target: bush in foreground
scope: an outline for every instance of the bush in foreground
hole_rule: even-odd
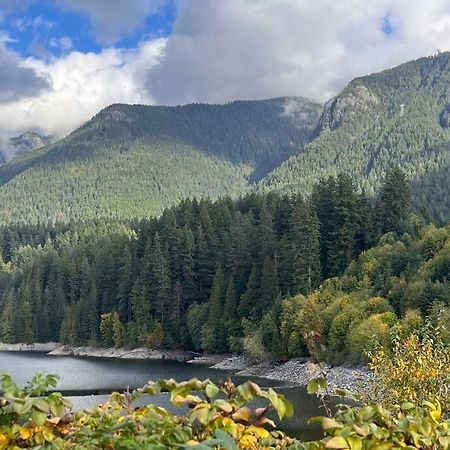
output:
[[[132,449],[259,450],[322,450],[329,449],[374,450],[401,449],[434,450],[450,448],[450,422],[444,419],[440,403],[425,401],[419,406],[407,401],[400,405],[367,405],[358,407],[341,405],[334,417],[321,417],[310,420],[320,422],[324,430],[324,439],[310,442],[300,442],[283,434],[266,414],[274,410],[280,420],[293,414],[291,403],[271,389],[264,390],[250,381],[236,387],[230,380],[220,386],[195,379],[180,383],[169,380],[148,383],[144,388],[131,392],[112,394],[109,401],[92,409],[73,414],[69,412],[70,404],[58,393],[44,394],[46,390],[55,387],[57,379],[53,376],[36,376],[26,388],[20,389],[6,374],[0,380],[4,392],[0,400],[0,450],[15,450],[23,448],[63,450]],[[176,407],[185,407],[183,414],[176,415],[161,407],[151,404],[136,406],[143,395],[156,395],[163,391],[169,392],[171,403]],[[309,387],[309,391],[320,390],[325,386],[324,380],[314,380]],[[259,400],[260,407],[254,408],[254,400]]]

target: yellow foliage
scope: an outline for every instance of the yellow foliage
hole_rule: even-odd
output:
[[[428,399],[435,399],[439,401],[445,411],[450,411],[450,399],[448,395],[448,388],[450,384],[450,350],[442,341],[438,332],[427,325],[428,329],[423,329],[402,337],[401,329],[393,338],[393,350],[381,347],[371,354],[369,366],[375,375],[374,395],[382,400],[396,403],[409,402],[418,404]]]

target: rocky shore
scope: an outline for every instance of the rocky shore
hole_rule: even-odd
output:
[[[204,365],[213,369],[224,370],[245,377],[258,377],[287,382],[304,387],[311,379],[321,376],[324,369],[331,391],[337,388],[351,390],[367,388],[370,382],[371,374],[367,368],[362,366],[329,366],[321,367],[306,358],[293,359],[283,363],[277,364],[267,362],[257,363],[242,355],[198,355],[192,352],[172,350],[171,351],[153,350],[142,348],[131,349],[117,348],[75,347],[62,345],[58,343],[28,344],[0,344],[0,351],[26,351],[45,352],[49,355],[56,356],[72,356],[104,358],[163,360],[175,360],[195,364]]]
[[[0,341],[0,351],[19,352],[23,351],[28,352],[43,352],[48,353],[62,346],[61,344],[56,342],[40,343],[30,343],[32,344],[20,343],[15,344],[1,343]]]
[[[144,348],[127,349],[123,348],[106,348],[61,346],[61,345],[47,353],[48,355],[55,356],[74,356],[100,358],[140,359],[149,360],[173,360],[185,362],[193,358],[191,352],[174,350],[166,351],[152,350]]]
[[[336,389],[359,390],[367,388],[370,383],[372,375],[368,368],[363,366],[320,366],[306,358],[299,358],[290,360],[281,364],[265,363],[254,364],[244,356],[230,356],[215,364],[210,366],[212,368],[232,371],[238,375],[252,377],[259,377],[287,382],[301,386],[305,386],[310,380],[322,376],[324,372],[331,392]]]

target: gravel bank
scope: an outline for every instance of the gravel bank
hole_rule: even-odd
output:
[[[298,385],[304,386],[312,379],[322,376],[321,368],[316,364],[305,358],[293,359],[281,364],[260,363],[258,364],[253,363],[243,356],[231,356],[212,366],[212,368],[229,370],[234,372],[239,375],[251,377],[254,376],[277,380],[286,381]],[[361,389],[365,389],[369,384],[372,376],[370,371],[365,366],[325,366],[324,368],[330,389],[346,389],[350,390]]]
[[[15,352],[23,351],[30,352],[44,352],[48,353],[60,347],[62,344],[54,342],[50,342],[48,343],[34,343],[30,344],[20,343],[14,344],[0,343],[0,351]]]

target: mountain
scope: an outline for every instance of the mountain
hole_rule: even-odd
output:
[[[53,136],[43,136],[35,132],[29,131],[24,133],[23,133],[18,136],[10,138],[10,143],[17,150],[16,156],[45,146],[51,144],[55,140]]]
[[[416,207],[427,209],[436,220],[446,221],[450,216],[450,54],[447,52],[409,62],[382,72],[354,79],[339,95],[326,104],[318,125],[318,135],[304,150],[291,157],[268,175],[260,184],[261,189],[275,189],[287,192],[297,191],[308,193],[317,181],[340,172],[352,175],[369,194],[375,193],[383,178],[386,169],[398,166],[405,170],[413,185]]]
[[[185,198],[200,197],[240,196],[250,190],[292,192],[308,195],[319,180],[341,173],[349,174],[368,195],[376,195],[387,169],[399,167],[405,171],[413,189],[415,209],[427,212],[436,222],[445,223],[450,216],[450,53],[441,53],[419,59],[382,72],[354,79],[340,94],[323,106],[304,98],[288,97],[257,101],[238,101],[222,105],[194,104],[172,107],[116,104],[106,108],[66,138],[19,157],[0,167],[0,222],[30,223],[98,219],[125,219],[155,216]]]
[[[38,133],[32,131],[28,131],[17,136],[13,137],[8,140],[7,144],[0,148],[0,165],[15,157],[50,144],[56,140],[53,136],[43,136]]]
[[[28,223],[106,218],[113,219],[141,218],[160,214],[164,208],[175,204],[187,197],[218,197],[226,194],[237,195],[246,191],[253,182],[260,179],[293,154],[299,152],[313,136],[322,107],[315,102],[302,98],[289,97],[258,101],[238,101],[223,105],[194,104],[172,107],[116,104],[106,108],[66,138],[40,149],[17,158],[0,168],[0,221]]]

